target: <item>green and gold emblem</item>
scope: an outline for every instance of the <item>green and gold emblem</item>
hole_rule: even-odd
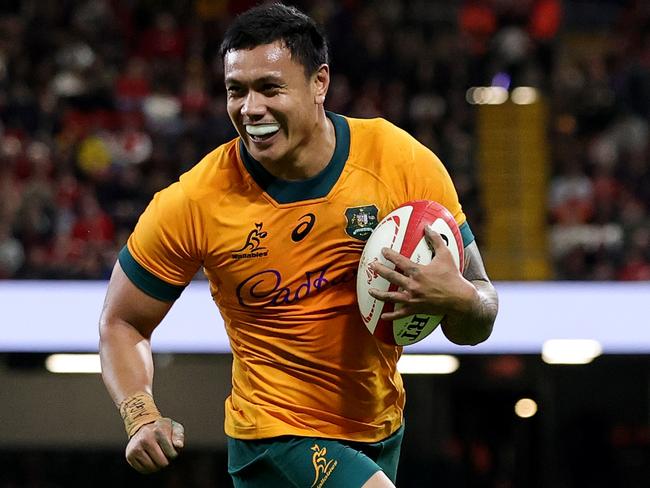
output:
[[[347,208],[345,214],[347,221],[346,232],[349,236],[362,241],[366,241],[378,223],[378,208],[374,205],[367,205],[365,206]]]

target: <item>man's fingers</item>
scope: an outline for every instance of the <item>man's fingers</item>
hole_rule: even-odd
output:
[[[434,250],[441,245],[444,245],[444,241],[442,239],[441,235],[430,226],[428,225],[424,226],[424,230],[425,238],[430,243]]]
[[[393,303],[406,303],[410,300],[411,296],[403,291],[400,290],[396,291],[384,291],[374,288],[370,288],[368,291],[371,296],[379,300],[392,302]]]
[[[403,274],[398,270],[394,270],[377,261],[369,265],[373,271],[393,284],[397,285],[401,287],[405,287],[408,283],[408,277]],[[405,258],[407,263],[410,263],[411,267],[415,266],[415,263]]]
[[[435,257],[440,252],[449,251],[448,244],[446,241],[447,237],[439,233],[431,228],[431,226],[425,226],[425,238],[431,247]]]
[[[170,459],[163,451],[160,441],[156,438],[156,442],[146,444],[144,448],[146,452],[149,456],[154,466],[154,471],[161,469],[169,465]],[[166,441],[169,443],[169,440]]]
[[[413,265],[413,262],[408,258],[404,256],[398,252],[390,248],[384,247],[382,251],[383,256],[398,267],[398,268],[403,269],[407,268],[409,265]]]
[[[392,321],[403,318],[414,314],[408,310],[402,309],[398,309],[398,310],[391,312],[382,313],[380,317],[383,320],[388,321]]]
[[[179,423],[172,420],[172,442],[174,447],[181,449],[184,447],[184,427]]]
[[[141,446],[131,450],[126,457],[129,464],[140,473],[147,474],[157,471],[159,468],[146,450]]]
[[[138,459],[131,459],[127,458],[127,462],[138,472],[142,474],[147,474],[150,472],[150,468],[144,466],[144,464]]]
[[[141,463],[137,458],[127,455],[126,457],[128,464],[132,467],[137,471],[141,473],[145,472],[143,465]]]
[[[174,459],[178,456],[178,452],[174,448],[172,444],[173,433],[172,429],[173,421],[170,419],[166,418],[161,420],[167,425],[160,425],[155,431],[155,435],[156,441],[162,451],[162,452],[167,459]]]

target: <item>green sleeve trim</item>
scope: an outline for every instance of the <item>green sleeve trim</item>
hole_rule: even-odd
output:
[[[466,247],[475,240],[475,238],[467,221],[466,220],[459,228],[462,238],[463,242],[463,246]]]
[[[185,287],[168,283],[155,276],[136,261],[131,254],[126,244],[119,253],[118,258],[120,264],[123,270],[130,280],[141,290],[154,298],[167,302],[172,302],[179,298]]]

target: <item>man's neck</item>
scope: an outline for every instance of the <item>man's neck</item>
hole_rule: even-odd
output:
[[[336,145],[336,138],[334,125],[323,109],[317,123],[309,137],[309,139],[305,145],[300,147],[296,153],[289,155],[290,160],[278,162],[276,162],[271,166],[261,163],[268,172],[277,178],[288,181],[303,180],[313,177],[320,173],[329,163],[334,153]]]

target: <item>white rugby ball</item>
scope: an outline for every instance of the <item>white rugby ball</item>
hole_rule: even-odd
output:
[[[380,316],[401,306],[375,299],[367,292],[371,288],[394,291],[399,288],[369,269],[369,264],[377,261],[394,270],[395,265],[383,257],[381,250],[385,247],[395,250],[415,262],[424,265],[429,264],[434,255],[424,236],[424,227],[429,225],[442,236],[448,247],[459,270],[463,270],[464,249],[460,230],[452,215],[445,207],[434,201],[418,200],[403,204],[384,217],[378,224],[366,243],[359,264],[357,278],[357,299],[363,322],[371,333],[381,341],[393,345],[403,346],[413,344],[427,337],[442,321],[443,315],[416,314],[392,321],[381,320]]]

